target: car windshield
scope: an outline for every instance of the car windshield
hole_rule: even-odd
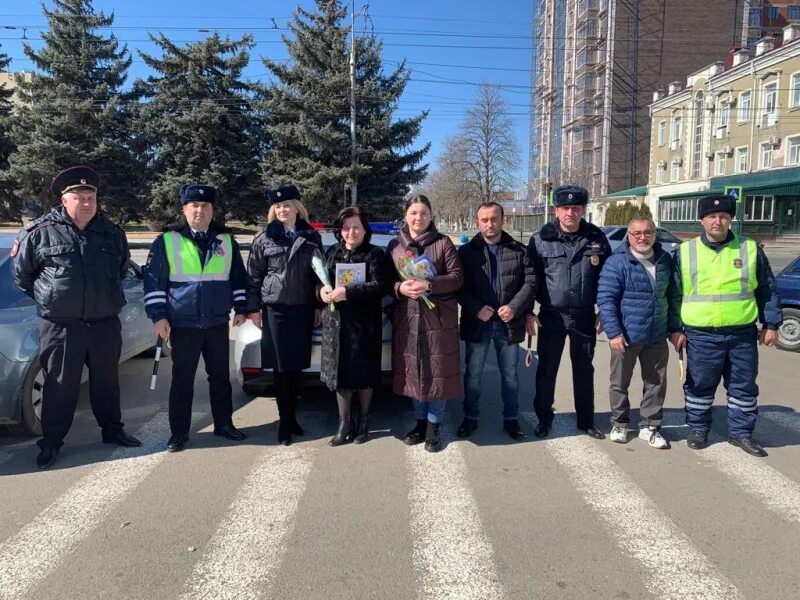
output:
[[[659,242],[672,243],[680,243],[680,239],[675,236],[668,231],[664,229],[657,229],[656,237]]]
[[[12,308],[31,304],[32,300],[17,288],[14,283],[11,268],[12,261],[7,259],[10,252],[10,248],[0,248],[0,309]]]

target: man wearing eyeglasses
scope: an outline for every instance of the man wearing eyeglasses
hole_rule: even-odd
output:
[[[598,305],[611,350],[609,396],[611,407],[611,441],[627,444],[630,419],[630,403],[628,390],[635,366],[639,362],[644,386],[640,410],[639,437],[658,449],[667,449],[671,446],[661,433],[661,423],[667,387],[668,334],[676,349],[681,337],[680,310],[680,288],[675,285],[673,274],[673,259],[656,240],[656,226],[650,218],[635,218],[628,225],[626,239],[606,262],[600,275],[598,291]]]
[[[687,372],[684,387],[686,419],[690,430],[686,444],[695,451],[707,447],[712,418],[712,407],[717,387],[722,379],[727,391],[728,442],[754,456],[764,457],[768,454],[752,437],[758,414],[757,401],[759,390],[756,381],[758,369],[758,345],[773,346],[777,340],[777,330],[782,323],[782,312],[773,274],[766,256],[753,240],[735,235],[730,229],[736,210],[736,198],[724,195],[710,195],[698,200],[698,215],[703,229],[700,236],[682,244],[676,260],[675,277],[682,291],[681,318],[687,343]],[[758,330],[757,321],[761,321],[762,329]]]

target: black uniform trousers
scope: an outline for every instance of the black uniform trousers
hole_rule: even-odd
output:
[[[172,328],[170,335],[172,366],[172,379],[169,397],[169,417],[171,433],[175,435],[188,435],[190,428],[195,376],[200,358],[202,354],[208,379],[210,402],[215,429],[232,424],[232,391],[229,372],[229,326],[225,324],[204,329],[198,328]]]
[[[84,365],[89,369],[89,394],[92,411],[104,434],[110,434],[122,430],[118,368],[122,345],[121,326],[118,316],[96,321],[61,324],[42,319],[40,323],[40,351],[39,360],[45,375],[44,381],[41,418],[43,438],[38,442],[40,447],[60,447],[71,426],[77,404]]]
[[[553,407],[557,374],[566,339],[569,336],[575,408],[578,429],[586,429],[594,425],[594,376],[593,357],[596,344],[595,313],[593,309],[578,313],[562,313],[542,310],[539,315],[541,326],[539,331],[537,344],[538,358],[534,407],[539,422],[548,425],[552,423],[554,416]]]

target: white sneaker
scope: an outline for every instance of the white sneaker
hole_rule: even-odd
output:
[[[628,439],[628,428],[621,426],[613,426],[611,431],[610,436],[611,441],[619,443],[627,443]]]
[[[658,427],[651,426],[641,428],[639,432],[639,438],[648,441],[649,445],[657,449],[670,449],[670,443],[662,435]]]

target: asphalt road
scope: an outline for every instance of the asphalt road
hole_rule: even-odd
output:
[[[169,363],[163,364],[156,392],[148,391],[151,361],[140,357],[121,366],[126,428],[146,442],[141,449],[123,450],[103,445],[89,410],[85,384],[77,417],[55,468],[41,473],[35,467],[36,446],[0,435],[0,598],[50,599],[278,598],[295,599],[429,598],[444,599],[561,598],[567,599],[698,598],[792,599],[800,597],[800,573],[797,556],[800,527],[800,422],[797,372],[800,356],[767,348],[761,352],[761,415],[755,435],[771,452],[767,459],[754,459],[723,441],[726,430],[723,394],[715,406],[715,444],[700,453],[686,448],[676,361],[671,362],[665,431],[674,448],[659,452],[635,437],[626,445],[590,439],[575,432],[568,360],[563,363],[558,385],[557,424],[552,439],[512,442],[501,430],[498,374],[493,358],[487,366],[480,428],[469,441],[451,439],[461,417],[459,401],[448,405],[447,448],[435,456],[399,441],[414,421],[409,403],[385,395],[375,402],[373,439],[363,446],[328,447],[336,422],[334,399],[319,391],[306,394],[298,416],[307,433],[288,449],[276,444],[276,405],[271,397],[249,398],[235,388],[235,423],[250,436],[239,445],[211,435],[207,389],[202,371],[195,381],[195,415],[189,449],[182,453],[166,454]],[[608,432],[608,349],[601,341],[596,356],[597,425]],[[522,426],[531,434],[536,420],[530,415],[534,368],[525,368],[520,356]],[[637,405],[640,380],[630,386]]]

